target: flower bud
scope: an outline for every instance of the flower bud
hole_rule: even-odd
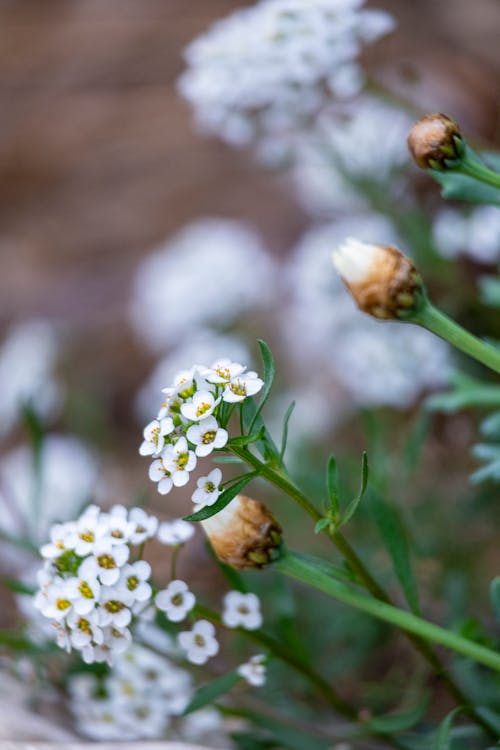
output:
[[[458,125],[454,120],[443,114],[436,113],[425,116],[414,124],[408,136],[407,141],[410,152],[417,165],[422,168],[442,169],[446,166],[445,161],[460,158],[461,152],[460,145],[461,135]]]
[[[407,316],[417,307],[424,292],[423,283],[412,261],[394,247],[385,245],[372,245],[350,237],[344,243],[333,255],[333,261],[343,280],[345,285],[362,311],[380,319],[394,319]]]
[[[282,539],[281,534],[281,528],[275,518],[262,503],[238,494],[230,503],[218,513],[203,521],[202,525],[217,556],[222,562],[239,569],[252,568],[260,568],[271,562],[278,557]]]

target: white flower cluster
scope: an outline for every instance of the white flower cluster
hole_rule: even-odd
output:
[[[238,146],[268,139],[275,145],[297,130],[309,125],[314,117],[334,100],[348,98],[358,93],[363,86],[364,76],[358,61],[361,48],[392,30],[394,23],[392,17],[383,11],[360,9],[363,0],[262,0],[253,6],[237,10],[228,17],[215,23],[208,31],[190,44],[185,53],[188,68],[179,81],[180,91],[194,108],[196,120],[202,129]]]
[[[444,208],[438,213],[433,226],[433,234],[438,252],[448,258],[454,258],[462,254],[481,264],[492,264],[500,262],[500,209],[493,206],[480,206],[472,209],[467,215],[457,209],[451,208]]]
[[[154,458],[149,470],[149,478],[158,484],[159,494],[167,494],[175,487],[187,485],[191,473],[197,465],[198,458],[207,456],[214,450],[224,448],[229,438],[228,431],[217,421],[222,404],[238,404],[259,392],[264,384],[255,371],[247,371],[245,366],[227,359],[219,359],[209,367],[197,365],[176,375],[171,386],[163,389],[165,399],[155,420],[149,423],[144,430],[144,439],[139,449],[140,454]],[[193,495],[193,501],[199,505],[213,504],[219,495],[222,476],[220,469],[216,469],[198,481],[198,486]]]
[[[70,703],[72,712],[75,717],[78,731],[84,736],[98,741],[126,741],[164,738],[168,732],[168,739],[205,739],[196,731],[196,724],[205,732],[222,734],[223,728],[222,720],[214,709],[207,709],[184,718],[179,718],[193,696],[192,679],[188,672],[174,664],[169,658],[142,646],[134,645],[118,657],[110,673],[100,679],[92,673],[81,673],[71,677],[69,683]]]
[[[53,525],[50,534],[51,542],[40,548],[46,564],[38,574],[39,589],[33,604],[53,624],[58,645],[69,652],[73,649],[80,651],[84,662],[112,662],[115,655],[125,650],[131,641],[130,625],[134,615],[144,610],[151,600],[152,590],[149,581],[151,573],[150,565],[144,560],[130,561],[131,548],[142,544],[157,534],[158,520],[140,508],[127,509],[117,504],[108,512],[102,512],[96,505],[90,505],[75,522]]]

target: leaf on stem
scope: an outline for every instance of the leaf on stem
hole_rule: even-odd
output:
[[[273,356],[268,346],[263,340],[259,340],[258,342],[263,363],[263,374],[264,386],[261,398],[255,414],[248,430],[251,432],[254,425],[263,408],[269,397],[274,380],[276,368]]]
[[[450,750],[451,744],[451,731],[453,722],[457,714],[463,710],[463,707],[459,706],[450,712],[441,723],[438,729],[433,742],[432,750]]]
[[[356,511],[366,491],[368,480],[368,463],[366,450],[364,451],[362,456],[361,477],[361,481],[360,488],[358,493],[349,504],[343,514],[340,523],[338,527],[345,525],[352,517]]]
[[[205,520],[218,513],[230,503],[252,479],[259,475],[259,471],[253,471],[239,477],[230,487],[223,491],[214,504],[210,506],[205,506],[193,514],[186,516],[183,520],[191,522],[199,522]]]
[[[414,614],[420,614],[417,585],[413,573],[411,565],[407,531],[398,512],[395,507],[384,500],[381,495],[372,490],[370,506],[384,543],[392,561],[394,569],[404,592],[407,603]]]
[[[230,691],[242,678],[235,670],[228,673],[199,688],[195,693],[191,701],[185,710],[182,715],[187,715],[204,707],[213,703],[216,699]]]
[[[338,479],[338,469],[336,460],[334,455],[332,454],[329,458],[327,466],[327,488],[330,511],[337,517],[339,510],[339,502]]]
[[[397,713],[373,718],[364,723],[364,726],[371,731],[390,734],[407,730],[416,725],[425,716],[429,703],[429,699],[427,696],[417,707]]]
[[[283,423],[282,436],[280,454],[280,459],[282,463],[283,461],[286,450],[288,440],[288,436],[289,422],[296,405],[296,401],[292,401],[288,407],[285,413]]]
[[[247,435],[243,435],[229,440],[226,446],[245,446],[252,443],[262,440],[265,432],[265,428],[263,424],[259,430]]]

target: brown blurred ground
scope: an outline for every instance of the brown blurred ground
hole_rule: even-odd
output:
[[[232,0],[5,0],[0,3],[0,247],[2,272],[0,282],[0,331],[12,320],[37,315],[68,319],[80,334],[83,376],[123,379],[125,391],[139,382],[150,366],[140,360],[127,328],[126,309],[133,270],[143,253],[190,219],[206,213],[249,218],[257,223],[275,251],[285,250],[306,221],[278,180],[257,167],[249,157],[192,133],[189,109],[175,94],[175,80],[182,68],[181,51],[185,44],[215,19],[238,5]],[[399,19],[399,30],[370,53],[368,62],[385,77],[406,82],[424,108],[445,110],[460,118],[466,128],[492,144],[498,131],[498,94],[500,5],[494,0],[385,0],[372,4],[390,9]]]

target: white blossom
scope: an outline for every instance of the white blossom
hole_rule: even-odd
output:
[[[158,540],[163,544],[170,546],[174,546],[183,544],[189,540],[194,535],[195,531],[194,525],[180,518],[172,521],[166,521],[161,523],[158,529],[157,536]]]
[[[249,630],[254,630],[260,628],[262,624],[262,618],[259,599],[254,593],[242,593],[238,591],[229,591],[224,598],[224,607],[222,615],[222,620],[225,625],[232,628],[239,627]]]
[[[121,570],[118,587],[124,586],[132,595],[135,601],[142,602],[149,600],[152,594],[152,590],[149,581],[151,574],[151,566],[144,560],[139,560],[133,563],[125,565]]]
[[[165,417],[160,420],[155,419],[146,426],[143,433],[144,439],[139,449],[139,453],[144,456],[149,455],[157,455],[163,450],[165,443],[164,437],[174,431],[174,424],[171,417]]]
[[[219,427],[216,419],[211,417],[202,420],[197,424],[190,427],[187,431],[186,435],[189,442],[195,445],[195,452],[198,457],[204,457],[208,455],[215,449],[219,449],[225,446],[228,440],[228,433],[226,429]]]
[[[99,603],[98,618],[99,625],[103,627],[111,625],[116,629],[125,628],[130,624],[132,617],[131,608],[134,602],[133,594],[122,587],[110,587],[106,586],[102,591]]]
[[[158,483],[158,492],[163,495],[168,494],[174,486],[171,473],[166,467],[163,458],[159,458],[154,460],[150,466],[148,474],[151,480]]]
[[[194,606],[196,600],[194,595],[189,589],[185,581],[179,580],[174,580],[169,583],[167,587],[158,593],[155,598],[155,603],[158,609],[162,610],[170,621],[174,622],[178,622],[182,621]]]
[[[197,481],[197,488],[192,495],[192,502],[201,507],[213,505],[217,500],[221,493],[220,485],[222,481],[222,472],[219,468],[215,468],[206,476],[201,477]]]
[[[158,525],[158,519],[154,516],[145,512],[142,508],[135,507],[130,510],[129,516],[129,520],[135,527],[130,537],[130,543],[136,545],[143,544],[146,540],[154,537],[157,531]]]
[[[260,391],[264,384],[263,380],[259,378],[256,372],[250,371],[238,376],[232,378],[230,382],[225,385],[224,391],[222,397],[224,401],[233,403],[242,401],[246,398],[254,395]]]
[[[437,251],[445,257],[454,258],[460,255],[464,255],[479,263],[486,264],[498,263],[500,259],[500,208],[492,206],[479,206],[473,208],[467,213],[451,208],[444,208],[438,213],[433,225],[433,234]]]
[[[195,468],[197,461],[195,454],[188,447],[187,441],[185,437],[180,437],[175,445],[169,445],[166,447],[162,457],[164,466],[171,474],[171,478],[174,486],[178,487],[183,486],[189,481],[189,473]]]
[[[109,539],[104,539],[98,541],[94,547],[92,553],[82,564],[79,570],[79,575],[85,577],[97,577],[101,583],[107,586],[113,586],[119,580],[120,574],[120,569],[128,560],[130,552],[128,546],[120,545],[113,545]]]
[[[101,584],[96,577],[91,577],[77,576],[67,580],[67,589],[68,595],[72,602],[75,613],[82,616],[87,615],[92,612],[99,601],[101,590]]]
[[[246,367],[240,363],[231,361],[229,358],[224,358],[217,360],[208,368],[202,373],[208,382],[216,384],[225,384],[229,382],[234,378],[240,375],[245,371]]]
[[[209,621],[203,620],[198,620],[190,631],[181,632],[178,637],[178,641],[181,648],[185,651],[187,660],[194,664],[201,665],[206,663],[208,659],[216,655],[219,650],[219,645],[215,637],[215,628]]]
[[[241,665],[237,668],[237,672],[246,680],[249,685],[256,687],[260,687],[264,685],[266,681],[266,657],[261,653],[250,658],[250,660],[246,663]]]
[[[187,420],[196,421],[204,420],[212,415],[216,407],[220,402],[220,398],[215,398],[211,392],[207,391],[197,391],[189,402],[184,403],[181,407],[181,413]]]

